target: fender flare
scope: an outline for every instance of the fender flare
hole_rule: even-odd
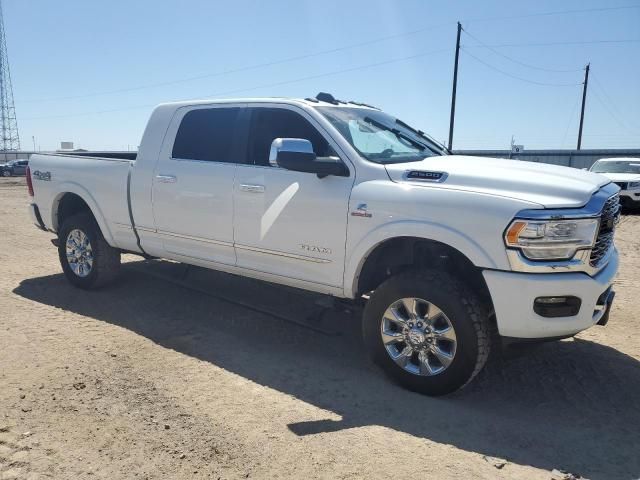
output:
[[[382,243],[393,238],[408,237],[413,237],[440,242],[455,249],[468,258],[474,266],[486,268],[497,268],[496,262],[487,253],[472,237],[460,231],[435,223],[420,221],[398,221],[381,225],[362,238],[349,252],[345,263],[344,280],[344,293],[346,297],[351,298],[355,296],[361,271],[369,255]]]
[[[57,232],[61,226],[58,223],[58,207],[61,200],[65,194],[70,193],[77,195],[87,204],[99,227],[105,239],[109,245],[114,246],[113,236],[109,228],[101,209],[89,191],[78,183],[67,181],[58,185],[58,192],[54,198],[51,211],[51,224]]]

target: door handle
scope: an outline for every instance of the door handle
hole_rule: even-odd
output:
[[[245,192],[254,193],[264,193],[265,189],[266,188],[262,185],[246,184],[240,184],[240,190]]]
[[[163,183],[176,183],[177,181],[177,177],[173,175],[157,175],[156,178],[158,182]]]

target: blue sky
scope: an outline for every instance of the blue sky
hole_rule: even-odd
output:
[[[328,0],[220,1],[198,0],[112,0],[105,2],[78,0],[3,0],[6,34],[22,147],[33,148],[32,135],[40,149],[55,149],[62,140],[74,141],[77,147],[93,149],[136,149],[153,105],[166,101],[200,97],[286,96],[307,97],[326,90],[339,98],[372,103],[443,140],[447,139],[456,26],[459,19],[468,34],[463,32],[454,148],[508,148],[512,136],[527,148],[575,148],[584,65],[591,61],[590,86],[586,109],[583,148],[640,147],[640,1],[525,1]],[[639,7],[532,16],[537,13],[630,6]],[[602,40],[637,40],[623,43],[570,43]],[[479,41],[486,45],[500,45],[492,50],[479,46]]]

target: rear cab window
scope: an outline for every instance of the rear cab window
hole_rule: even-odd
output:
[[[219,108],[200,108],[189,111],[183,117],[175,137],[171,157],[175,159],[233,163],[237,163],[237,157],[234,153],[234,145],[240,129],[240,107]]]

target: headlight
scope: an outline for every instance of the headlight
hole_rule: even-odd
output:
[[[523,220],[515,219],[505,231],[505,242],[507,247],[519,249],[525,257],[531,260],[570,260],[578,250],[592,247],[594,243],[599,224],[599,219],[544,220]]]
[[[636,188],[640,187],[640,181],[635,181],[633,182],[629,182],[628,184],[628,188]]]

